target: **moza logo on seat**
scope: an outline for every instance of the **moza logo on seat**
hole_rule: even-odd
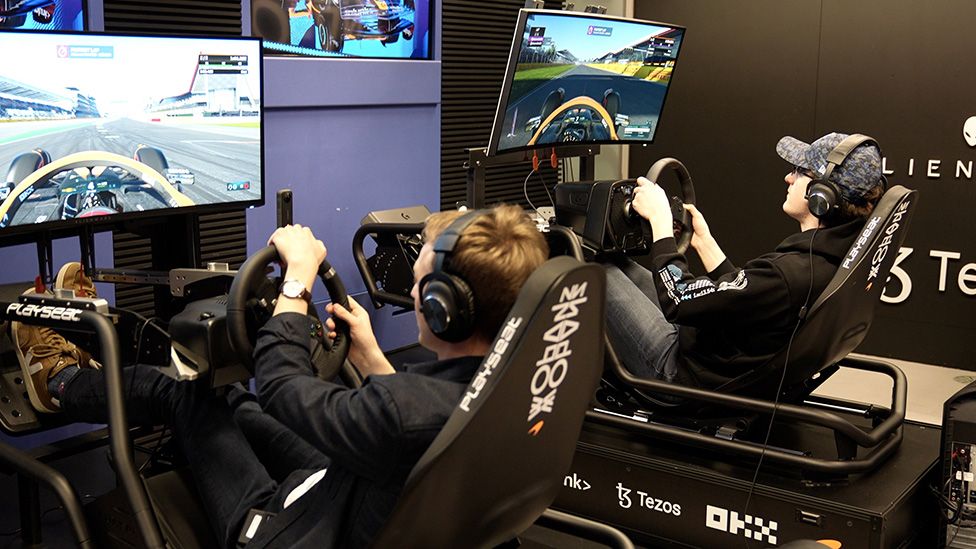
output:
[[[479,397],[489,378],[509,348],[511,341],[522,322],[522,317],[509,319],[496,340],[491,352],[470,384],[467,392],[458,407],[465,412],[470,412],[470,404]]]
[[[22,317],[46,319],[78,322],[83,311],[80,309],[42,305],[15,303],[10,303],[6,309],[6,313]]]
[[[707,527],[734,535],[741,535],[746,538],[761,542],[765,541],[772,545],[776,545],[778,525],[777,521],[767,521],[760,517],[747,514],[740,516],[738,512],[707,504],[705,521]]]
[[[558,388],[564,380],[569,368],[568,358],[572,355],[569,337],[579,329],[579,323],[576,319],[579,315],[579,306],[589,301],[586,295],[587,283],[583,282],[562,289],[558,303],[550,309],[554,314],[553,324],[544,334],[543,338],[548,344],[544,350],[542,358],[536,362],[536,369],[531,380],[530,389],[532,396],[527,422],[531,424],[528,433],[533,436],[538,435],[544,425],[544,419],[536,419],[542,414],[551,413],[554,407]]]

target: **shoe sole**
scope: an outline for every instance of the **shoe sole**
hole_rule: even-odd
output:
[[[18,361],[20,365],[24,383],[27,389],[29,399],[33,407],[37,410],[46,413],[56,413],[60,410],[51,409],[42,404],[34,386],[33,376],[31,375],[28,362],[22,352],[20,346],[16,328],[18,323],[11,323],[11,337]]]

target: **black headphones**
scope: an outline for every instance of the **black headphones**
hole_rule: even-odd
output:
[[[862,145],[873,145],[878,148],[880,154],[881,148],[877,141],[869,136],[861,134],[851,134],[835,146],[827,156],[827,164],[824,175],[820,178],[814,179],[808,184],[805,197],[810,212],[819,219],[830,219],[838,215],[840,205],[843,200],[840,190],[837,185],[828,179],[835,168],[840,166],[855,149]],[[887,181],[882,173],[880,182],[887,191]]]
[[[450,259],[456,245],[464,230],[481,215],[487,212],[484,210],[475,210],[463,214],[455,220],[438,236],[433,245],[435,256],[432,272],[423,277],[420,282],[421,310],[432,333],[442,340],[454,343],[465,340],[473,333],[475,322],[475,296],[468,283],[451,269]]]

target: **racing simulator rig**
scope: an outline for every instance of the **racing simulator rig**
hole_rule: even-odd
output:
[[[257,206],[264,202],[260,44],[259,40],[77,34],[65,52],[55,47],[66,38],[27,33],[0,34],[0,53],[9,60],[28,50],[34,58],[5,68],[0,82],[17,86],[18,95],[0,98],[11,133],[0,138],[0,154],[8,169],[0,211],[0,245],[36,243],[40,268],[33,290],[23,291],[31,283],[7,285],[0,294],[0,322],[54,329],[93,354],[105,372],[109,422],[106,429],[61,442],[56,451],[26,452],[0,441],[0,470],[18,475],[22,542],[27,546],[42,543],[39,486],[56,493],[78,546],[211,547],[217,545],[189,473],[169,447],[165,430],[130,425],[125,410],[121,368],[137,363],[155,366],[172,378],[215,390],[250,377],[256,330],[270,317],[281,280],[267,277],[278,253],[271,247],[258,251],[236,271],[223,264],[201,268],[195,230],[199,213]],[[511,540],[538,518],[627,548],[630,540],[605,525],[545,510],[557,493],[572,458],[587,404],[600,377],[604,274],[600,268],[561,256],[548,262],[528,279],[512,311],[487,375],[471,388],[483,397],[456,411],[412,472],[392,517],[373,545],[378,547],[491,546]],[[97,282],[159,285],[155,318],[111,306],[105,299],[54,287],[52,239],[79,238],[84,270]],[[522,412],[531,402],[532,365],[545,351],[544,337],[566,297],[573,294],[572,317],[581,326],[560,343],[575,351],[559,387],[559,402],[529,437]],[[13,437],[64,425],[63,416],[35,413],[11,338],[0,337],[0,425]],[[184,234],[186,249],[176,253],[171,245],[152,246],[152,271],[123,271],[97,267],[94,233],[119,228],[144,234],[162,244]],[[47,462],[106,443],[119,487],[83,506],[77,490]],[[318,346],[312,356],[319,376],[356,386],[363,381],[345,359],[349,344],[348,327],[339,327],[337,340]],[[179,145],[185,138],[230,133],[235,162],[226,166]],[[94,54],[120,71],[143,67],[146,78],[133,78],[126,89],[107,85],[84,65]],[[318,269],[332,302],[347,304],[344,285],[326,261]],[[279,224],[291,223],[290,193],[278,193]],[[56,74],[71,86],[68,96],[34,74]],[[469,493],[498,493],[497,498],[468,498]],[[148,458],[133,451],[141,445],[153,447]],[[77,151],[81,143],[98,143],[98,149]],[[452,529],[436,523],[450,513]]]
[[[934,546],[939,512],[930,486],[936,484],[939,430],[905,420],[907,384],[903,373],[889,362],[850,354],[865,337],[895,257],[886,251],[901,246],[918,196],[914,191],[895,185],[887,190],[825,292],[813,298],[791,343],[762,365],[712,391],[635,377],[622,367],[608,344],[603,377],[582,432],[574,464],[553,507],[621,528],[637,542],[678,546],[721,547],[739,543],[766,546],[802,539],[839,539],[845,547]],[[629,209],[636,179],[594,181],[594,159],[601,145],[651,143],[680,51],[685,29],[673,25],[567,12],[521,10],[488,148],[468,150],[468,205],[485,206],[486,167],[521,163],[537,170],[542,156],[556,167],[558,158],[580,157],[581,181],[562,181],[553,188],[553,211],[538,214],[541,231],[576,235],[564,251],[585,260],[612,254],[647,255],[652,239],[649,225]],[[397,279],[395,256],[420,225],[380,222],[392,213],[380,211],[357,231],[353,249],[374,304],[410,305],[382,282]],[[890,406],[865,405],[811,394],[841,367],[875,372],[892,380]],[[664,158],[652,165],[646,177],[673,191],[674,231],[681,251],[688,249],[692,226],[682,203],[695,204],[695,190],[689,170],[677,159]],[[366,258],[363,243],[368,235],[377,242],[376,255]]]

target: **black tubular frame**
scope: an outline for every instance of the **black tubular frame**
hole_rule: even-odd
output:
[[[94,547],[79,497],[73,487],[59,471],[35,459],[28,454],[5,443],[0,443],[0,462],[11,465],[18,474],[28,478],[35,483],[35,492],[37,484],[42,484],[54,492],[63,507],[79,547],[86,548]],[[29,511],[21,508],[22,515],[21,519],[22,529],[26,527],[23,514]],[[32,490],[21,481],[21,490]],[[24,500],[22,495],[21,503],[23,507]],[[33,537],[33,533],[25,532]]]
[[[93,332],[96,336],[102,353],[101,359],[105,379],[108,409],[110,449],[118,476],[132,508],[132,512],[146,546],[153,549],[165,547],[161,533],[144,485],[134,464],[124,400],[118,336],[112,323],[105,315],[89,310],[80,311],[75,320],[60,320],[15,315],[10,312],[15,304],[7,302],[0,302],[0,320],[12,320],[29,324],[76,331],[82,329]],[[79,500],[73,490],[65,491],[62,482],[67,483],[64,477],[47,479],[44,475],[50,474],[48,468],[33,458],[0,442],[0,458],[14,468],[18,472],[36,479],[54,489],[65,505],[65,509],[80,544],[86,546],[81,540],[88,541],[88,534]],[[44,303],[54,306],[70,306],[70,302],[51,298]],[[68,496],[74,499],[74,504],[68,504],[65,500]]]
[[[364,241],[367,235],[383,233],[388,234],[420,234],[424,227],[424,223],[366,223],[359,227],[353,237],[353,257],[364,281],[368,293],[375,308],[379,308],[384,304],[390,304],[412,310],[415,308],[413,299],[379,289],[373,276],[369,269],[363,248]]]
[[[424,227],[424,223],[366,223],[359,227],[353,237],[353,257],[366,286],[366,289],[375,308],[379,308],[384,304],[390,304],[412,310],[415,305],[411,298],[378,289],[375,277],[369,269],[363,246],[366,236],[377,234],[420,234]],[[582,248],[578,236],[570,229],[557,225],[550,225],[549,232],[559,235],[566,240],[571,257],[584,261]]]
[[[609,525],[549,508],[536,520],[535,524],[542,527],[548,528],[589,540],[597,541],[621,549],[634,549],[633,543],[622,531]]]
[[[787,418],[803,423],[824,427],[833,431],[839,447],[844,446],[853,449],[854,445],[873,450],[861,459],[854,457],[830,459],[800,455],[772,447],[721,438],[651,422],[646,423],[591,410],[587,412],[587,418],[593,422],[626,429],[633,432],[709,449],[757,458],[763,455],[770,462],[797,468],[801,471],[832,475],[846,475],[866,472],[875,469],[895,451],[902,441],[907,395],[907,381],[903,372],[894,365],[884,361],[848,356],[837,364],[846,367],[885,374],[893,380],[892,404],[886,418],[870,431],[866,431],[835,413],[787,403],[774,403],[769,401],[635,377],[624,369],[612,349],[607,347],[607,367],[623,382],[640,389],[723,406],[767,414],[775,412],[778,418]]]

